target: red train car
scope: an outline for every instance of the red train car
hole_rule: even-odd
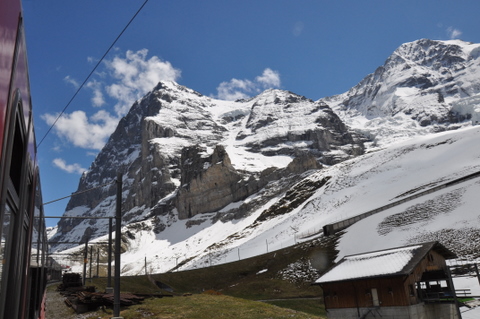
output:
[[[27,318],[44,318],[45,287],[47,275],[45,254],[47,246],[41,196],[30,92],[25,39],[21,0],[0,0],[0,226],[0,319]]]

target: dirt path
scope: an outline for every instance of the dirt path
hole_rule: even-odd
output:
[[[46,308],[46,319],[83,319],[87,318],[87,314],[76,314],[74,310],[66,305],[64,301],[65,297],[58,292],[54,289],[47,289]]]

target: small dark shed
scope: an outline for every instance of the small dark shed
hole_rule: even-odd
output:
[[[453,283],[445,260],[455,258],[456,255],[437,242],[428,242],[419,244],[354,255],[346,256],[342,259],[314,283],[322,287],[324,294],[324,301],[327,312],[328,318],[371,318],[378,317],[391,319],[396,318],[417,318],[428,319],[459,318],[456,302]]]

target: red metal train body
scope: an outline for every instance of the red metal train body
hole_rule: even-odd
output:
[[[20,0],[0,0],[0,226],[0,319],[25,318],[45,318],[45,291],[48,274],[46,253],[48,245],[46,236],[39,176],[30,91],[22,8]]]

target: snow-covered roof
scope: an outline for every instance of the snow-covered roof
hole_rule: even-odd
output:
[[[317,284],[340,281],[345,281],[356,279],[385,276],[408,275],[413,269],[425,256],[432,249],[436,250],[445,257],[445,259],[453,258],[454,254],[449,251],[437,242],[429,242],[410,246],[400,247],[384,250],[353,255],[346,256],[338,263],[315,282]]]

